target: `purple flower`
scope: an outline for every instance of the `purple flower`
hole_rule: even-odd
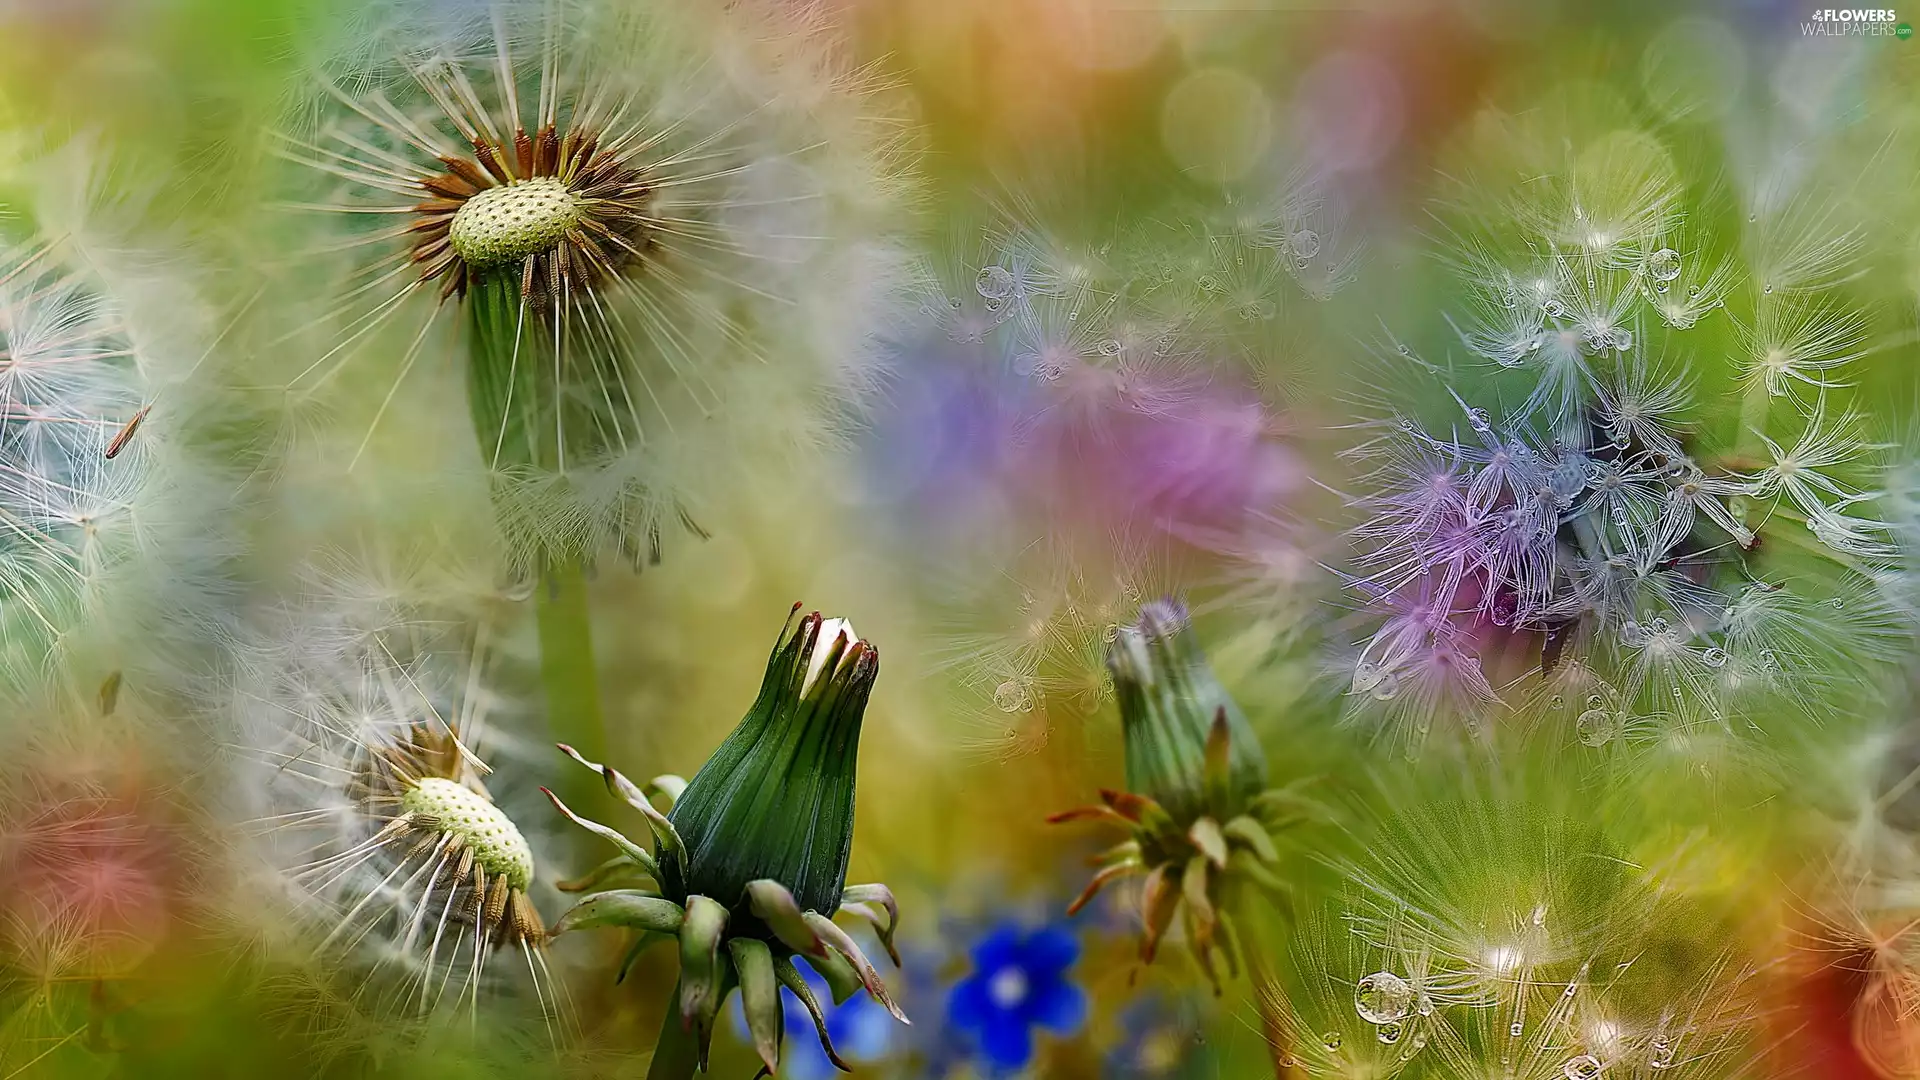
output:
[[[981,1057],[996,1072],[1015,1072],[1030,1063],[1034,1052],[1032,1029],[1037,1026],[1059,1035],[1071,1035],[1084,1024],[1088,1010],[1084,993],[1068,979],[1068,970],[1076,960],[1080,948],[1074,935],[1052,926],[1029,930],[1011,922],[999,925],[971,948],[973,972],[954,986],[948,999],[948,1020],[952,1027],[971,1036]]]

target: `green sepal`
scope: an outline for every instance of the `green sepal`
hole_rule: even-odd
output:
[[[1264,863],[1275,863],[1279,861],[1279,853],[1267,829],[1258,821],[1251,816],[1243,815],[1230,821],[1221,830],[1227,840],[1249,850]]]
[[[783,1030],[783,1011],[779,997],[779,984],[774,971],[773,958],[766,943],[757,939],[736,937],[727,942],[735,973],[741,989],[743,1010],[754,1046],[768,1074],[777,1074]]]
[[[1227,841],[1219,824],[1211,817],[1203,816],[1194,820],[1187,833],[1188,838],[1199,851],[1216,866],[1224,867],[1228,856]]]
[[[836,1005],[843,1004],[854,995],[863,991],[865,984],[851,962],[836,952],[829,950],[818,956],[806,955],[801,958],[825,980]]]
[[[758,699],[743,719],[688,784],[669,817],[687,846],[683,857],[662,857],[663,889],[668,896],[699,893],[737,904],[749,882],[767,878],[786,886],[802,910],[833,911],[839,904],[851,847],[858,740],[866,703],[878,670],[878,652],[865,642],[818,641],[823,620],[815,613],[796,620],[797,604],[770,658]],[[816,648],[825,650],[821,677],[806,686],[809,660]]]
[[[697,895],[689,897],[684,921],[679,934],[681,961],[680,1013],[682,1022],[697,1033],[703,1071],[715,1016],[723,999],[731,972],[730,962],[720,948],[725,932],[728,915],[726,908],[711,898]]]
[[[659,849],[663,855],[680,855],[684,849],[681,839],[668,818],[652,806],[644,792],[616,770],[611,767],[590,761],[566,744],[558,744],[558,748],[571,759],[601,775],[609,792],[621,798],[635,809],[640,811],[647,823]]]
[[[542,787],[541,791],[546,794],[563,815],[576,824],[607,840],[617,848],[623,856],[634,863],[656,880],[660,880],[660,873],[652,853],[635,844],[619,831],[575,814],[549,789]]]
[[[894,940],[899,920],[897,901],[889,888],[882,883],[848,886],[842,893],[841,910],[849,909],[872,924],[891,961],[897,969],[902,965]],[[884,921],[872,907],[876,903],[885,913]]]
[[[556,936],[575,930],[595,927],[616,926],[669,935],[678,934],[686,914],[679,904],[636,890],[618,890],[598,893],[581,901],[561,917],[552,932]]]
[[[797,953],[813,956],[824,956],[827,951],[825,944],[809,924],[791,893],[776,881],[762,879],[747,883],[746,892],[749,911],[769,928],[783,944]]]
[[[853,1072],[852,1068],[839,1056],[833,1045],[827,1029],[823,1011],[811,988],[787,957],[776,957],[773,962],[777,980],[796,996],[808,1013],[814,1024],[818,1038],[824,1053],[836,1068],[844,1072]]]
[[[669,812],[684,791],[688,781],[679,776],[668,773],[655,777],[641,787],[648,798],[661,798],[667,803]]]
[[[853,938],[842,928],[832,922],[828,917],[809,911],[805,916],[808,923],[820,937],[852,964],[870,996],[889,1011],[894,1017],[904,1023],[910,1022],[892,998],[883,980]]]

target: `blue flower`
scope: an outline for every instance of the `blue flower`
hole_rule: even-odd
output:
[[[1029,931],[1015,923],[1002,923],[971,949],[973,972],[954,986],[948,999],[948,1020],[952,1027],[971,1036],[979,1053],[995,1072],[1013,1072],[1028,1064],[1034,1053],[1032,1027],[1039,1026],[1060,1035],[1070,1035],[1086,1021],[1087,1005],[1084,993],[1068,979],[1067,970],[1076,961],[1080,946],[1072,934],[1050,926]]]
[[[824,979],[806,964],[794,965],[823,1007],[828,1034],[841,1058],[853,1063],[870,1062],[886,1057],[894,1048],[897,1025],[889,1014],[864,994],[856,994],[841,1005],[833,1005],[831,993]],[[782,1080],[825,1080],[838,1074],[817,1040],[809,1038],[788,1038],[782,1043],[779,1074]],[[787,1031],[811,1031],[814,1023],[805,1008],[791,992],[782,988],[781,1001]],[[751,1034],[738,998],[731,1009],[734,1032],[743,1041],[751,1041]]]

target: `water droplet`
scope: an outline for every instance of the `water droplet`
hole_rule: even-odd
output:
[[[1771,283],[1767,283],[1763,288],[1763,294],[1771,295],[1774,291],[1774,287]]]
[[[1759,654],[1763,667],[1771,671],[1779,671],[1781,666],[1777,655],[1773,649],[1764,649]]]
[[[1321,1039],[1324,1046],[1330,1051],[1337,1051],[1343,1043],[1343,1038],[1339,1032],[1330,1030],[1322,1034]]]
[[[1728,656],[1724,650],[1717,647],[1706,649],[1701,658],[1707,666],[1717,668],[1722,666],[1727,662]]]
[[[1111,357],[1119,354],[1122,350],[1122,343],[1116,339],[1108,339],[1100,343],[1099,351],[1102,355]]]
[[[1484,433],[1491,430],[1491,420],[1489,412],[1483,408],[1474,407],[1468,410],[1467,415],[1470,424],[1475,431]]]
[[[1404,1029],[1403,1024],[1396,1022],[1380,1025],[1376,1034],[1378,1041],[1383,1044],[1392,1045],[1400,1039]]]
[[[948,306],[953,310],[960,310],[963,306],[962,302],[958,297],[948,298]]]
[[[1355,665],[1352,681],[1352,692],[1357,693],[1364,693],[1369,692],[1381,681],[1382,673],[1378,665],[1370,661],[1361,661]]]
[[[1400,688],[1400,679],[1398,675],[1390,670],[1382,673],[1373,691],[1373,698],[1378,701],[1388,701],[1397,696]]]
[[[1589,747],[1599,747],[1604,745],[1615,736],[1618,726],[1616,714],[1604,709],[1591,709],[1581,713],[1576,720],[1576,734],[1582,744]]]
[[[1509,1033],[1511,1037],[1518,1038],[1522,1036],[1524,1032],[1524,1027],[1521,1021],[1514,1021],[1509,1028]]]
[[[1217,291],[1219,287],[1217,280],[1210,275],[1203,275],[1198,280],[1198,284],[1203,291],[1210,293]]]
[[[1435,1008],[1432,998],[1423,991],[1418,993],[1415,1010],[1421,1017],[1432,1016]],[[1424,1045],[1424,1038],[1417,1040],[1417,1045]]]
[[[1415,992],[1410,984],[1391,971],[1378,971],[1362,977],[1355,985],[1354,1000],[1356,1011],[1361,1018],[1376,1025],[1397,1023],[1405,1018],[1413,1008]]]
[[[1320,252],[1321,242],[1319,236],[1313,230],[1301,230],[1290,237],[1289,244],[1295,256],[1301,260],[1311,260]]]
[[[1004,306],[1004,300],[999,298],[990,298],[984,301],[984,307],[990,312],[999,312]]]
[[[1689,287],[1688,294],[1690,298],[1698,297],[1702,291],[1702,287],[1698,285]]]
[[[1557,694],[1553,694],[1549,699],[1547,704],[1549,708],[1556,711],[1564,708],[1566,703],[1564,696]]]
[[[1634,336],[1629,329],[1622,327],[1613,329],[1612,336],[1612,346],[1617,351],[1631,351],[1634,343]]]
[[[1598,694],[1593,694],[1588,697],[1586,704],[1589,709],[1600,709],[1605,707],[1606,701],[1602,695]]]
[[[1646,266],[1648,274],[1655,280],[1661,282],[1670,282],[1676,279],[1681,271],[1681,259],[1676,250],[1669,248],[1661,248],[1648,257]]]
[[[991,300],[1007,298],[1014,291],[1015,281],[1013,274],[1003,266],[991,265],[981,269],[976,276],[975,285],[976,291],[983,297]]]
[[[1649,1052],[1648,1064],[1653,1069],[1666,1069],[1672,1067],[1674,1062],[1675,1050],[1672,1044],[1664,1036],[1654,1039]]]
[[[1022,711],[1027,695],[1023,686],[1016,680],[1007,680],[998,685],[994,692],[993,698],[995,706],[1003,712],[1012,713]]]
[[[1564,1065],[1562,1071],[1567,1080],[1593,1080],[1600,1075],[1602,1068],[1601,1062],[1591,1054],[1582,1054],[1567,1061]]]

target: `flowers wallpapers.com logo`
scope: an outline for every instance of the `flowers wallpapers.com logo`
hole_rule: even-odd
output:
[[[1910,23],[1896,21],[1898,17],[1894,9],[1814,9],[1807,20],[1801,24],[1802,36],[1893,36],[1905,41],[1913,35]]]

